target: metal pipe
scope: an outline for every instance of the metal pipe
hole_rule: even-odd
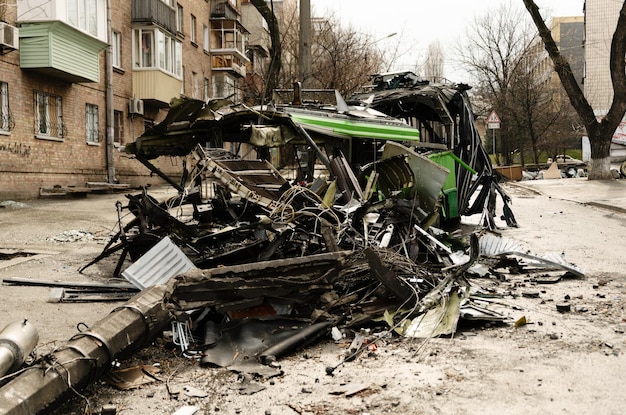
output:
[[[65,346],[50,354],[43,356],[31,366],[31,370],[24,371],[0,388],[0,414],[21,415],[29,415],[50,412],[75,393],[101,377],[110,367],[113,360],[124,357],[148,344],[170,322],[169,313],[161,306],[165,287],[160,285],[145,290],[123,305],[115,309],[106,317],[97,322],[86,331],[79,333],[66,342]]]
[[[113,87],[113,55],[112,51],[113,47],[112,28],[111,5],[111,0],[107,0],[106,5],[108,44],[105,54],[105,76],[106,80],[105,95],[106,121],[106,157],[107,179],[107,183],[116,183],[115,170],[115,158],[114,154],[116,150],[114,139],[114,110]]]
[[[33,350],[39,340],[39,336],[36,328],[25,319],[22,321],[18,321],[8,324],[0,333],[0,376],[17,370],[24,362],[26,358]]]

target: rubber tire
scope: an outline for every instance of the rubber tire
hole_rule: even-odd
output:
[[[620,172],[622,176],[626,178],[626,161],[623,161],[620,167]]]

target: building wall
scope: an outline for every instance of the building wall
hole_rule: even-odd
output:
[[[183,29],[182,33],[183,43],[183,94],[188,97],[205,100],[209,97],[205,94],[204,81],[210,82],[211,76],[211,61],[209,52],[210,48],[210,32],[206,39],[204,33],[204,26],[210,31],[210,17],[211,11],[210,6],[211,2],[199,0],[192,1],[179,2],[183,7]],[[191,15],[195,16],[196,26],[195,30],[196,34],[196,39],[194,43],[191,38]]]
[[[611,40],[616,26],[622,2],[602,0],[586,0],[585,4],[586,14],[585,57],[586,65],[584,87],[585,95],[591,105],[598,114],[603,114],[608,111],[613,97],[613,91],[610,76],[609,61]]]
[[[20,69],[18,49],[0,55],[0,81],[8,83],[9,103],[14,127],[7,133],[0,131],[0,198],[27,199],[38,197],[40,189],[56,186],[85,186],[86,182],[107,182],[106,129],[106,80],[105,51],[100,54],[100,81],[92,83],[70,83],[44,75],[40,72]],[[121,145],[133,142],[145,131],[145,127],[161,121],[166,115],[168,109],[161,106],[147,106],[143,115],[129,113],[129,100],[132,96],[133,71],[131,1],[111,1],[112,29],[121,35],[121,65],[113,70],[114,110],[122,112],[122,128]],[[183,88],[180,92],[186,96],[204,99],[204,79],[210,79],[210,61],[204,44],[203,25],[209,25],[210,1],[180,0],[184,11],[183,31],[177,35],[183,42]],[[62,97],[63,119],[65,127],[65,135],[62,140],[44,139],[36,136],[34,93],[35,89]],[[147,168],[121,151],[116,151],[113,158],[117,182],[136,186],[163,183],[159,178],[151,175]],[[90,144],[86,142],[85,104],[98,105],[98,144]],[[175,176],[181,173],[182,164],[179,160],[159,159],[153,163],[168,174]],[[16,0],[9,0],[5,6],[0,8],[1,20],[16,26]],[[196,17],[196,43],[190,41],[190,18],[192,12]]]
[[[584,39],[584,16],[574,16],[572,17],[554,17],[552,24],[552,33],[562,55],[566,58],[579,85],[582,87],[584,74],[584,49],[583,45]]]

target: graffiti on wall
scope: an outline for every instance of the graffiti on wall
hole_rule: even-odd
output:
[[[0,152],[6,152],[17,155],[21,157],[30,157],[31,153],[31,146],[20,143],[13,142],[15,143],[0,143]]]

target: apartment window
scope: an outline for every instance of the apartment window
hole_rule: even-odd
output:
[[[160,0],[164,3],[173,8],[174,6],[175,0]]]
[[[204,78],[203,83],[203,97],[204,101],[208,101],[209,97],[209,80],[208,78]]]
[[[114,113],[113,125],[114,131],[114,144],[119,145],[123,144],[122,143],[123,131],[123,113],[124,112],[115,110]]]
[[[190,39],[192,43],[196,43],[197,42],[196,35],[196,17],[193,15],[191,15],[190,24]]]
[[[4,132],[8,132],[12,129],[14,125],[14,121],[12,117],[10,112],[9,101],[9,92],[8,83],[4,82],[0,82],[0,131]]]
[[[98,106],[93,104],[86,104],[86,142],[89,144],[99,144],[99,127]]]
[[[122,67],[121,60],[121,33],[116,31],[112,31],[112,63],[114,67],[120,68]]]
[[[62,139],[64,136],[64,129],[62,111],[62,98],[59,96],[40,91],[34,91],[35,117],[35,132],[38,137],[43,138],[49,137]]]
[[[67,15],[69,24],[94,36],[97,36],[98,32],[97,21],[98,23],[97,14],[97,0],[67,0]]]
[[[177,16],[176,14],[177,21],[176,26],[177,32],[182,33],[183,31],[183,18],[184,20],[183,13],[183,6],[179,4],[177,4]]]
[[[195,98],[199,98],[199,94],[200,90],[199,89],[199,78],[198,73],[194,72],[192,72],[192,97]]]
[[[133,50],[134,58],[134,68],[151,69],[160,69],[178,77],[182,77],[182,44],[174,38],[155,28],[134,29],[134,45]]]
[[[204,51],[208,52],[209,50],[209,28],[207,25],[203,25],[203,47]]]
[[[221,74],[213,77],[213,96],[216,98],[222,98],[231,99],[235,101],[237,100],[237,94],[236,87],[234,78]]]

